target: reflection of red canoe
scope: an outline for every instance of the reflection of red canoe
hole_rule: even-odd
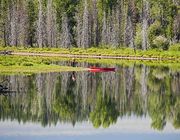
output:
[[[115,68],[104,68],[94,67],[90,67],[89,70],[91,72],[106,72],[115,71]]]

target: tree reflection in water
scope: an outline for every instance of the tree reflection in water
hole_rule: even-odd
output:
[[[8,120],[6,119],[16,120],[20,122],[28,122],[41,123],[44,127],[48,125],[55,125],[59,122],[69,123],[70,121],[74,125],[78,122],[86,121],[90,120],[95,128],[103,127],[106,128],[115,123],[119,117],[131,116],[134,115],[138,117],[144,117],[149,116],[152,120],[151,127],[158,130],[163,130],[168,122],[173,124],[174,128],[179,129],[180,127],[180,81],[180,71],[174,71],[167,67],[150,67],[143,65],[137,65],[133,65],[128,67],[118,66],[112,66],[118,68],[117,72],[101,73],[75,72],[76,80],[72,80],[72,72],[53,73],[43,74],[34,74],[29,76],[17,75],[0,76],[0,82],[7,78],[11,85],[12,90],[17,91],[17,93],[10,96],[0,96],[0,117],[1,121]],[[87,67],[87,64],[83,64],[84,67]]]

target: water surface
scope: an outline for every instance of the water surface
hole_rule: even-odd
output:
[[[176,140],[180,138],[180,71],[172,69],[169,67],[139,65],[133,64],[129,66],[117,65],[110,65],[96,64],[100,67],[115,67],[117,71],[113,72],[96,73],[86,72],[71,72],[51,73],[24,75],[19,74],[13,75],[0,75],[1,85],[8,88],[9,92],[6,93],[0,92],[0,139],[48,139],[79,139],[135,139],[161,139],[165,140],[167,139]],[[77,66],[88,67],[91,65],[87,63],[81,63]]]

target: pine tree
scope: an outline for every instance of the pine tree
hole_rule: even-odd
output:
[[[93,19],[93,26],[92,37],[93,39],[92,38],[93,42],[93,45],[98,46],[99,44],[99,28],[98,15],[97,0],[92,0],[93,2],[93,9],[92,13]]]
[[[36,4],[34,0],[28,0],[27,7],[27,27],[28,25],[27,30],[27,34],[26,32],[27,36],[27,41],[26,41],[28,45],[31,45],[29,46],[33,47],[36,41],[36,35],[35,37],[36,31],[37,26],[36,28],[37,15],[37,11]]]

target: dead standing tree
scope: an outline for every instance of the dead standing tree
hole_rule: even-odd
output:
[[[143,5],[142,12],[142,48],[143,50],[147,50],[148,48],[148,32],[147,34],[148,26],[149,12],[149,2],[147,0],[143,0],[143,4],[141,5]]]
[[[130,47],[135,49],[134,39],[135,33],[135,15],[136,15],[135,11],[136,13],[135,8],[135,1],[133,0],[129,0],[128,4],[127,17],[126,29],[125,34],[125,44]]]
[[[107,19],[106,12],[104,11],[102,23],[103,23],[102,32],[102,40],[101,41],[102,45],[107,45],[108,43],[108,34],[107,23]]]
[[[65,48],[70,48],[72,45],[71,40],[71,36],[69,27],[68,23],[68,19],[65,13],[64,13],[62,17],[62,26],[61,41],[61,46]]]
[[[44,38],[46,34],[45,33],[46,31],[44,17],[45,19],[43,9],[43,1],[42,0],[38,0],[39,3],[38,8],[38,19],[37,34],[37,41],[38,47],[42,48],[45,44]]]
[[[90,46],[90,42],[89,27],[89,16],[88,5],[87,0],[85,0],[84,5],[83,21],[82,38],[82,47],[84,48],[88,48]]]
[[[9,9],[9,13],[10,27],[10,37],[9,35],[10,39],[10,46],[16,46],[17,45],[17,41],[16,37],[17,27],[16,29],[17,25],[17,8],[16,1],[10,1]]]
[[[56,20],[55,17],[56,17],[55,13],[53,9],[53,0],[48,0],[47,7],[47,14],[46,18],[47,16],[46,20],[47,26],[46,24],[47,34],[47,41],[48,47],[52,47],[56,46],[56,22],[55,24]]]

